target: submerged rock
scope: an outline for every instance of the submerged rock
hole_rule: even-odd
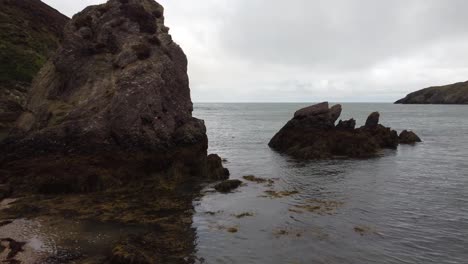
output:
[[[20,116],[12,133],[0,146],[0,169],[5,171],[0,177],[2,182],[12,182],[26,190],[47,193],[89,192],[129,184],[137,179],[160,173],[181,181],[199,179],[217,179],[227,174],[220,162],[212,162],[207,156],[207,139],[204,121],[192,117],[193,106],[191,101],[187,70],[187,60],[183,51],[172,39],[164,22],[163,7],[152,0],[110,0],[106,4],[89,7],[79,13],[65,26],[63,43],[54,57],[46,63],[34,81],[26,105],[26,112]]]
[[[396,149],[399,143],[399,138],[397,132],[391,129],[379,124],[380,114],[377,112],[371,113],[367,119],[365,126],[355,129],[356,121],[352,119],[345,121],[340,120],[337,126],[334,125],[341,113],[341,105],[336,105],[330,108],[328,107],[328,103],[324,102],[316,105],[299,110],[295,115],[270,141],[269,146],[274,149],[298,158],[305,159],[318,159],[331,158],[341,156],[355,158],[372,157],[382,148]]]
[[[399,136],[399,140],[400,144],[414,144],[418,142],[422,142],[422,141],[414,132],[405,130],[401,132]]]

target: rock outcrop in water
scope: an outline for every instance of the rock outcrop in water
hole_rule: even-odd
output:
[[[399,143],[399,138],[397,132],[380,124],[379,123],[380,114],[376,112],[370,114],[364,126],[356,129],[356,121],[353,119],[343,121],[341,119],[337,125],[334,124],[341,114],[342,109],[341,105],[335,105],[329,109],[328,101],[319,104],[304,108],[296,112],[293,119],[288,122],[270,141],[269,146],[274,149],[298,158],[305,159],[322,159],[338,157],[364,158],[376,155],[378,151],[385,148],[392,149],[396,149]]]
[[[0,140],[7,135],[17,118],[21,115],[26,100],[26,96],[31,84],[31,81],[50,56],[57,48],[62,38],[62,34],[63,28],[69,19],[57,11],[38,0],[0,0]]]
[[[444,86],[431,87],[427,88],[408,94],[406,97],[395,102],[397,104],[468,104],[468,82],[461,82],[453,84]]]

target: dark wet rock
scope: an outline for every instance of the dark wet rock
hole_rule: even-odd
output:
[[[323,103],[299,110],[302,114],[295,114],[295,117],[286,124],[270,141],[269,146],[276,150],[301,159],[322,159],[338,157],[365,158],[373,156],[377,154],[379,150],[386,148],[391,149],[396,149],[398,145],[399,141],[397,132],[391,129],[379,124],[380,113],[376,112],[372,113],[368,118],[365,126],[355,129],[356,121],[352,119],[345,121],[341,121],[335,126],[335,122],[341,113],[341,106],[337,105],[325,111],[325,107],[328,107],[328,103]]]
[[[460,82],[458,83],[452,84],[444,86],[439,86],[426,88],[409,94],[405,97],[395,102],[397,104],[468,104],[468,82]]]
[[[13,126],[15,121],[22,112],[26,101],[26,95],[30,88],[31,82],[39,70],[53,53],[57,48],[62,38],[62,34],[63,28],[69,19],[52,8],[40,1],[34,0],[0,0],[0,23],[1,27],[0,34],[0,138],[1,141]]]
[[[348,120],[344,120],[346,121],[340,120],[338,123],[336,127],[337,129],[346,130],[354,130],[356,126],[356,121],[354,119],[350,119]]]
[[[51,194],[99,191],[118,186],[124,186],[155,174],[161,174],[180,181],[188,181],[224,178],[227,172],[217,158],[207,157],[208,143],[204,121],[192,117],[193,106],[191,100],[187,72],[187,60],[183,51],[173,40],[164,24],[163,7],[152,0],[110,0],[106,4],[89,7],[79,13],[65,26],[63,43],[53,58],[46,63],[34,81],[25,107],[26,111],[20,116],[12,132],[0,145],[0,160],[1,182],[15,183],[15,190]]]
[[[340,116],[342,111],[342,106],[339,104],[335,104],[337,105],[332,106],[329,111],[330,121],[333,125]]]
[[[367,119],[365,125],[366,128],[374,129],[375,128],[378,126],[380,117],[380,113],[378,112],[374,112],[370,114]]]
[[[6,221],[1,221],[0,223],[0,227],[11,224],[13,221],[9,220],[4,220]]]
[[[223,160],[216,154],[209,154],[207,158],[207,165],[208,171],[211,175],[210,178],[214,180],[224,180],[229,178],[230,174],[229,170],[227,168],[223,168],[223,164],[222,166]]]
[[[238,188],[242,183],[242,181],[238,180],[227,180],[217,184],[214,188],[219,192],[226,193],[230,192],[233,190]]]
[[[414,132],[405,130],[401,132],[399,136],[399,140],[400,144],[414,144],[418,142],[422,142],[422,141]]]
[[[10,185],[6,184],[0,184],[0,201],[11,196],[12,192],[12,189]]]

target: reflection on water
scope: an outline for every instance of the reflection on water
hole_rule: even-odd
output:
[[[465,263],[468,258],[468,152],[468,118],[465,114],[468,106],[406,106],[386,104],[344,104],[343,119],[354,117],[361,126],[369,113],[376,110],[381,112],[381,122],[399,131],[409,128],[417,132],[425,142],[414,146],[400,146],[397,151],[385,150],[379,158],[364,160],[343,160],[300,162],[271,151],[267,145],[268,141],[291,117],[292,113],[305,104],[197,104],[194,115],[205,120],[210,140],[210,151],[228,159],[227,165],[236,179],[248,174],[276,180],[273,185],[244,181],[248,184],[232,194],[209,193],[195,203],[197,212],[194,218],[194,226],[197,230],[198,255],[210,263]],[[277,196],[264,195],[270,193],[288,192],[292,195]],[[226,231],[231,227],[238,228],[234,234]],[[247,212],[251,214],[240,218],[235,216]]]
[[[53,264],[69,263],[75,260],[80,260],[87,256],[94,256],[98,259],[107,257],[116,241],[129,234],[138,234],[143,232],[148,229],[142,227],[86,221],[78,221],[56,218],[41,217],[33,220],[23,219],[17,219],[6,225],[0,227],[0,239],[12,239],[15,241],[25,243],[22,249],[14,258],[24,264],[32,263]],[[8,262],[6,256],[9,251],[5,251],[0,256],[0,261]]]

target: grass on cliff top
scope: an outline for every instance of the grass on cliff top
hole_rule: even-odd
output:
[[[47,25],[40,23],[33,23],[31,16],[35,14],[30,14],[18,7],[2,4],[0,10],[0,82],[4,83],[20,81],[30,83],[52,52],[56,50],[58,46],[59,40],[57,35],[48,29]]]

